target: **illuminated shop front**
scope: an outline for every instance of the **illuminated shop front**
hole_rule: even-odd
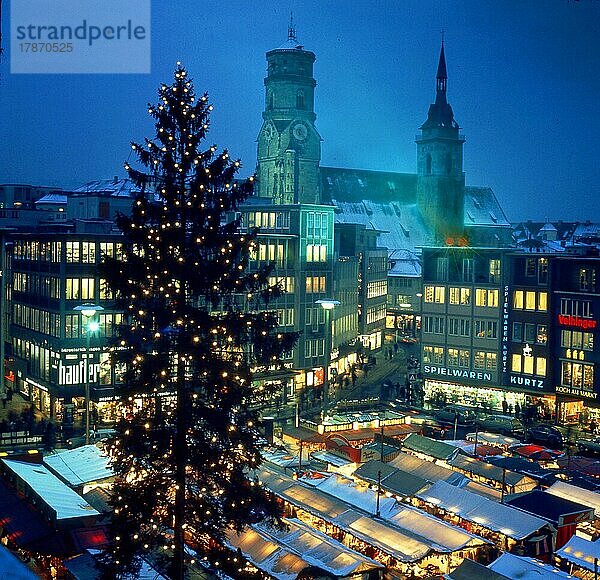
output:
[[[528,396],[524,392],[502,390],[504,389],[481,386],[467,385],[439,380],[426,379],[424,386],[426,403],[430,405],[444,401],[449,404],[458,404],[492,410],[503,411],[503,401],[505,400],[508,407],[514,409],[518,407],[523,409],[527,403]]]

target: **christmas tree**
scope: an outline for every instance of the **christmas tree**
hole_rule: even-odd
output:
[[[196,542],[222,540],[229,529],[240,530],[248,523],[281,515],[279,505],[250,475],[259,464],[260,407],[274,394],[275,387],[256,386],[252,379],[252,368],[279,363],[282,354],[294,347],[296,335],[277,331],[277,312],[269,307],[281,291],[267,282],[274,265],[248,268],[258,230],[244,232],[236,209],[251,193],[253,180],[235,180],[240,164],[213,146],[203,146],[212,109],[206,94],[198,98],[185,69],[178,64],[172,85],[161,85],[158,104],[147,109],[156,122],[156,137],[131,146],[143,168],[124,166],[142,191],[134,201],[131,214],[118,216],[117,223],[123,234],[123,252],[116,257],[105,257],[100,272],[125,313],[113,350],[114,367],[122,372],[122,385],[119,389],[120,417],[110,451],[118,478],[113,488],[110,563],[121,575],[134,574],[144,553],[172,555],[168,576],[183,579],[185,568],[184,542],[193,537]]]

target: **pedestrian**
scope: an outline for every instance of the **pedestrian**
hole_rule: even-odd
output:
[[[11,402],[13,397],[13,392],[12,388],[9,388],[7,391],[7,396],[8,402]]]
[[[502,406],[503,414],[507,414],[508,407],[508,403],[507,403],[506,399],[503,399],[501,405],[502,403]]]
[[[597,424],[594,418],[591,419],[589,426],[590,431],[592,434],[596,434],[597,428]]]
[[[515,405],[515,415],[518,419],[520,416],[521,410],[520,406],[518,402],[516,402]]]
[[[1,396],[2,400],[2,404],[3,408],[6,408],[7,406],[7,395],[6,391],[3,391]]]

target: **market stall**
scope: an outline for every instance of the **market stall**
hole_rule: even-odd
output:
[[[479,442],[476,443],[465,440],[445,440],[444,443],[456,447],[462,451],[462,453],[472,457],[485,457],[503,454],[503,450],[496,446]]]
[[[537,487],[537,482],[529,476],[500,467],[462,455],[458,455],[447,463],[451,466],[450,467],[466,475],[475,481],[501,489],[504,487],[505,493],[511,494],[529,491]]]
[[[574,535],[562,548],[557,551],[556,555],[559,560],[561,567],[567,569],[570,574],[576,574],[578,578],[590,579],[594,578],[595,574],[598,570],[598,563],[600,560],[600,541],[592,542]]]
[[[459,453],[459,449],[444,442],[436,440],[420,435],[416,433],[412,433],[403,440],[402,447],[410,454],[414,455],[419,458],[430,461],[439,461],[443,463],[454,457]]]
[[[418,575],[431,572],[448,570],[466,556],[476,556],[490,545],[485,540],[460,528],[440,521],[410,506],[398,504],[392,497],[380,496],[377,505],[377,494],[365,486],[356,486],[340,476],[317,479],[310,483],[304,478],[296,481],[286,476],[263,467],[258,474],[264,486],[284,501],[288,516],[295,517],[352,548],[402,573],[414,573]],[[379,518],[374,516],[379,504]]]
[[[87,493],[91,488],[108,483],[113,478],[114,473],[109,464],[111,459],[95,445],[86,445],[75,449],[57,452],[44,457],[43,464],[52,472],[71,487],[82,493]]]
[[[552,536],[555,530],[547,521],[509,506],[501,504],[464,489],[457,488],[443,481],[439,481],[423,492],[416,494],[414,504],[426,508],[434,515],[444,521],[462,526],[468,530],[492,541],[500,548],[507,551],[519,545],[527,554],[539,556],[552,553]]]
[[[445,481],[449,484],[467,489],[485,497],[499,501],[501,497],[501,493],[496,489],[473,481],[463,474],[457,471],[451,469],[406,453],[400,453],[397,457],[388,464],[407,473],[415,475],[422,478],[432,484],[438,481]]]
[[[591,522],[594,518],[593,508],[538,490],[534,490],[506,500],[506,504],[547,520],[556,528],[557,532],[555,543],[555,548],[560,548],[575,534],[577,526],[585,522]]]
[[[600,518],[600,494],[562,481],[557,481],[546,490],[547,493],[573,501],[585,505],[594,509],[595,518]]]
[[[428,487],[431,484],[417,475],[395,468],[390,465],[377,460],[372,460],[359,467],[354,473],[354,477],[370,484],[375,485],[380,484],[383,491],[390,493],[399,498],[409,498],[419,491]]]
[[[356,552],[296,519],[284,519],[286,530],[277,529],[264,524],[255,525],[238,534],[232,531],[228,533],[227,543],[234,549],[240,549],[245,558],[259,569],[279,580],[293,580],[309,569],[316,569],[322,571],[335,578],[379,578],[384,565]]]

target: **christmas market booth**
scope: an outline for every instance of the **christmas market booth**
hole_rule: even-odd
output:
[[[71,487],[80,493],[84,494],[97,487],[110,487],[110,483],[114,477],[114,473],[109,464],[109,457],[95,445],[86,445],[74,449],[62,451],[45,456],[42,463],[52,472]]]
[[[534,490],[525,494],[521,494],[513,498],[507,498],[506,504],[547,520],[556,528],[557,532],[555,543],[555,548],[561,548],[575,533],[579,526],[594,519],[594,509],[589,507],[561,497],[539,490]]]
[[[573,536],[556,554],[560,567],[579,578],[586,580],[595,580],[598,576],[598,562],[600,562],[600,541],[593,542],[577,536]]]
[[[374,580],[379,579],[384,568],[382,564],[347,547],[339,542],[295,519],[284,519],[285,529],[281,530],[263,523],[251,526],[239,535],[233,531],[229,532],[227,543],[230,548],[239,549],[245,558],[258,569],[279,580],[292,580],[318,570],[325,576],[331,578],[343,578],[361,580]]]
[[[263,467],[258,474],[264,486],[283,501],[287,516],[299,520],[349,547],[397,572],[418,577],[446,572],[459,564],[465,556],[479,557],[491,548],[490,542],[465,530],[441,521],[413,507],[397,503],[394,499],[336,474],[328,475],[317,474],[296,480]]]
[[[457,455],[454,459],[449,460],[448,464],[454,469],[466,475],[473,480],[498,489],[504,488],[504,492],[508,494],[519,493],[529,491],[537,487],[537,482],[532,478],[526,475],[513,471],[501,468],[494,465],[461,455]]]
[[[460,526],[491,541],[500,549],[507,551],[516,550],[524,554],[539,557],[549,557],[552,552],[555,528],[545,520],[509,506],[494,501],[464,489],[453,486],[443,481],[439,481],[423,492],[417,493],[414,505],[425,508],[430,513],[449,523]]]
[[[501,497],[500,491],[489,486],[473,481],[461,472],[419,458],[405,453],[401,453],[388,465],[400,470],[420,477],[433,484],[439,481],[444,481],[452,485],[467,489],[473,492],[488,498],[499,501]]]
[[[36,566],[51,575],[51,571],[62,572],[64,558],[81,553],[86,549],[105,546],[108,542],[105,528],[97,522],[101,514],[72,489],[39,463],[2,459],[0,465],[2,476],[0,483],[0,541],[23,560],[34,562]]]

